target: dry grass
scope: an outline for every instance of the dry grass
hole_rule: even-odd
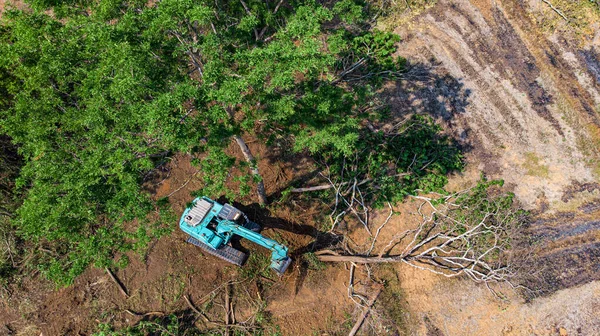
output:
[[[371,5],[379,11],[379,16],[377,24],[379,29],[386,31],[393,31],[396,27],[408,24],[417,16],[426,10],[434,6],[437,2],[437,0],[377,0]]]
[[[532,176],[544,178],[549,178],[549,169],[548,165],[543,165],[539,156],[532,152],[527,152],[529,153],[525,153],[525,161],[522,166],[527,170],[526,174]]]
[[[572,1],[574,0],[549,0],[551,4],[568,18],[568,23],[556,12],[548,5],[541,0],[537,0],[535,5],[532,6],[532,16],[539,26],[544,30],[549,32],[553,32],[557,30],[574,32],[577,35],[582,38],[592,37],[598,29],[598,24],[600,21],[600,2],[596,1],[584,0]]]

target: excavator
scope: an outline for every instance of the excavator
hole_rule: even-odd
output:
[[[207,253],[239,266],[243,265],[247,257],[246,253],[236,249],[229,243],[235,235],[249,240],[272,251],[270,267],[281,277],[293,260],[288,255],[288,248],[260,234],[260,225],[249,220],[247,216],[241,211],[229,204],[221,204],[207,197],[203,196],[193,200],[183,213],[180,220],[180,227],[188,236],[187,242],[197,246]]]

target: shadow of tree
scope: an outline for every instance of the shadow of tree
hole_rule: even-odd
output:
[[[460,78],[456,78],[441,69],[441,63],[433,59],[426,63],[408,63],[406,72],[400,78],[384,88],[381,94],[391,108],[390,115],[392,122],[402,120],[412,114],[429,115],[444,126],[447,130],[456,131],[457,117],[465,112],[469,102],[469,98],[472,92],[464,84]],[[454,136],[463,146],[467,139],[468,129],[463,129]]]
[[[442,126],[441,130],[434,124],[424,124],[420,126],[427,128],[420,132],[409,131],[397,136],[404,137],[396,143],[405,146],[410,158],[396,161],[399,170],[410,171],[416,155],[429,154],[422,151],[431,151],[432,156],[424,156],[423,160],[441,162],[441,175],[461,169],[449,162],[444,163],[445,156],[459,155],[470,151],[471,147],[468,136],[469,129],[459,118],[466,110],[471,92],[464,84],[461,79],[453,77],[441,70],[437,61],[431,59],[430,63],[407,63],[405,70],[399,77],[384,83],[374,98],[375,107],[390,107],[378,117],[368,117],[363,130],[364,134],[372,134],[374,130],[384,133],[393,130],[395,126],[408,120],[415,115],[428,117],[434,120],[436,124]],[[300,259],[303,254],[321,249],[333,247],[341,242],[342,236],[320,231],[311,225],[299,225],[271,216],[270,212],[256,204],[248,206],[235,204],[264,226],[312,237],[312,242],[293,250],[292,254],[300,264],[300,287],[307,272],[307,265]],[[328,183],[318,175],[326,169],[323,158],[317,161],[313,155],[312,160],[318,168],[297,176],[290,182],[269,196],[270,200],[279,199],[285,191],[293,187],[304,187]],[[297,155],[281,155],[292,150],[281,145],[274,148],[267,157],[271,163],[282,164],[289,167],[297,163]],[[419,186],[419,180],[431,177],[425,173],[417,172],[413,186]],[[393,155],[402,155],[402,149],[396,148]],[[371,177],[368,172],[360,178]],[[382,150],[393,150],[381,146]]]
[[[456,118],[464,113],[468,105],[471,92],[464,84],[460,78],[456,78],[441,70],[439,62],[431,59],[429,63],[406,63],[405,71],[401,73],[399,78],[388,80],[374,98],[375,109],[386,106],[390,108],[379,121],[369,120],[369,126],[374,125],[377,130],[387,130],[413,115],[421,115],[430,117],[443,126],[445,134],[451,136],[454,145],[463,153],[470,151],[471,147],[468,136],[470,130],[466,124]],[[282,153],[288,153],[292,152],[288,144],[277,144],[266,156],[270,163],[283,163],[286,167],[291,167],[297,164],[297,155],[282,155]],[[282,192],[290,187],[300,187],[317,178],[321,169],[316,169],[296,177],[288,184],[270,195],[270,198],[276,199],[280,197]]]

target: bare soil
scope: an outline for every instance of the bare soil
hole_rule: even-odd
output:
[[[600,30],[596,27],[589,36],[576,35],[562,24],[560,29],[550,31],[538,25],[544,15],[556,15],[541,2],[498,1],[457,1],[441,1],[412,18],[408,24],[395,26],[393,21],[381,21],[384,28],[392,29],[403,37],[398,53],[412,62],[414,71],[409,72],[406,79],[387,89],[395,114],[420,113],[433,115],[464,147],[468,164],[466,171],[452,178],[448,188],[458,190],[472,185],[482,170],[488,177],[503,179],[524,207],[531,211],[531,222],[524,232],[534,249],[522,258],[530,260],[528,285],[543,292],[543,297],[526,302],[510,288],[499,289],[508,301],[498,300],[483,286],[456,279],[449,279],[405,266],[396,266],[407,307],[406,322],[409,326],[409,334],[424,335],[600,335],[600,284],[600,224],[599,147],[600,79],[598,75]],[[386,229],[398,232],[415,224],[406,208],[404,214],[387,224]]]

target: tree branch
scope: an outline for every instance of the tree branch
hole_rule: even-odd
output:
[[[258,178],[257,187],[257,193],[259,200],[259,204],[263,205],[267,204],[267,200],[265,188],[264,183],[259,171],[258,166],[251,152],[246,144],[242,138],[238,135],[234,135],[233,137],[236,142],[240,148],[246,160],[250,165],[250,169],[252,174]]]
[[[118,280],[111,270],[107,267],[106,266],[105,270],[110,277],[117,286],[120,292],[127,298],[129,298],[129,295],[126,290],[122,283]]]
[[[360,329],[364,321],[367,317],[371,309],[378,297],[382,291],[382,287],[379,287],[372,297],[369,301],[367,305],[363,310],[363,312],[360,317],[357,321],[352,329],[349,334],[349,336],[354,336]]]
[[[569,19],[557,8],[551,3],[547,0],[540,0],[543,1],[545,3],[553,10],[558,14],[567,22],[569,22]]]

